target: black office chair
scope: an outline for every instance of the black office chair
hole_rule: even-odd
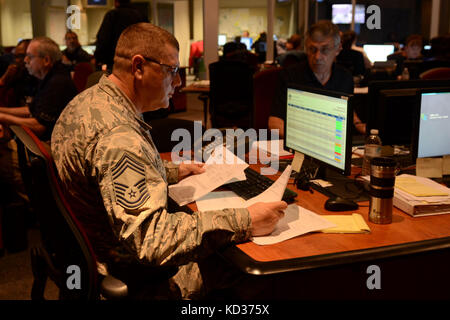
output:
[[[271,68],[255,73],[253,80],[254,96],[253,124],[253,128],[257,130],[260,129],[268,129],[268,121],[272,104],[275,97],[275,90],[278,80],[279,73],[282,68],[276,67],[275,68]]]
[[[232,61],[224,60],[213,63],[209,65],[210,81],[210,105],[211,123],[212,127],[217,128],[235,127],[245,129],[252,128],[253,92],[253,76],[254,70],[249,64],[239,61]]]
[[[38,139],[28,127],[11,126],[11,130],[15,133],[19,156],[19,162],[27,189],[33,196],[30,198],[31,204],[36,213],[41,235],[41,244],[31,249],[31,261],[34,280],[31,293],[31,300],[44,300],[44,294],[47,278],[50,277],[55,283],[59,289],[59,298],[71,300],[92,300],[101,298],[112,299],[120,299],[128,296],[128,288],[123,282],[110,276],[100,277],[97,271],[97,265],[94,252],[81,226],[77,220],[60,186],[58,177],[52,157],[48,146]]]
[[[165,118],[161,119],[146,119],[146,122],[153,128],[150,132],[152,136],[153,141],[159,153],[167,152],[171,152],[175,146],[183,142],[185,138],[173,137],[181,140],[171,141],[173,131],[180,129],[185,129],[190,134],[190,138],[189,143],[190,150],[194,150],[194,143],[199,141],[195,141],[195,126],[194,121],[182,119],[172,118]],[[200,142],[205,130],[204,126],[200,122],[198,130]],[[145,113],[144,116],[145,119]]]

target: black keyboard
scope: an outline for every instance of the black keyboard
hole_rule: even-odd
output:
[[[274,182],[273,180],[248,167],[244,171],[246,175],[247,180],[232,183],[225,185],[228,187],[239,196],[246,200],[247,200],[258,195],[264,191],[271,186]],[[294,201],[297,196],[297,193],[291,190],[286,188],[283,196],[282,200],[290,203]]]

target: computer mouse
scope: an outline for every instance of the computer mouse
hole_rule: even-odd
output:
[[[355,210],[359,207],[357,203],[351,200],[345,199],[340,197],[337,197],[333,198],[329,198],[325,203],[325,209],[331,211],[346,211]]]

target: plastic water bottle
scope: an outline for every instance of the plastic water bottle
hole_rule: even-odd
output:
[[[403,70],[402,75],[402,80],[409,80],[410,78],[410,76],[408,68],[405,67]]]
[[[370,134],[367,138],[365,142],[364,154],[362,170],[362,175],[370,175],[371,161],[372,158],[381,156],[381,149],[382,143],[380,138],[378,135],[379,132],[378,129],[371,129]]]

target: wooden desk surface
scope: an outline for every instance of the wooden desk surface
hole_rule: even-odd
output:
[[[371,229],[371,234],[338,234],[310,233],[272,245],[260,246],[250,241],[228,247],[223,253],[224,257],[234,263],[245,272],[252,274],[266,274],[312,268],[319,266],[345,263],[349,260],[364,260],[409,254],[439,249],[450,248],[450,214],[420,217],[412,217],[394,207],[393,212],[393,223],[385,225],[375,224],[368,221],[369,202],[359,202],[360,207],[357,211],[339,212],[331,212],[324,209],[324,204],[328,197],[316,191],[310,192],[296,189],[291,178],[288,187],[298,193],[297,204],[320,215],[333,214],[349,215],[356,212],[361,214]],[[196,210],[196,204],[190,204],[191,209]],[[360,168],[352,168],[353,173]]]
[[[180,92],[187,93],[209,93],[210,89],[209,86],[199,86],[192,84],[182,88],[180,91]]]
[[[342,264],[357,261],[366,261],[439,249],[450,248],[450,214],[421,217],[412,217],[394,207],[393,212],[393,223],[385,225],[375,224],[368,220],[369,202],[359,202],[360,207],[357,211],[337,212],[331,212],[324,209],[324,204],[327,199],[326,196],[316,191],[311,192],[298,190],[290,180],[288,187],[298,193],[297,204],[320,215],[332,215],[336,214],[349,215],[356,212],[361,214],[371,229],[371,234],[326,234],[318,232],[302,235],[273,245],[261,246],[250,241],[227,248],[223,253],[224,257],[234,263],[243,271],[250,274],[268,274]],[[352,171],[361,170],[354,167]]]
[[[413,218],[394,207],[393,212],[393,220],[391,224],[383,225],[371,223],[368,219],[368,209],[369,202],[360,202],[360,207],[357,211],[341,212],[330,212],[324,209],[324,203],[328,198],[315,190],[313,194],[309,192],[298,190],[291,184],[290,188],[298,193],[297,204],[316,213],[323,215],[332,214],[350,215],[354,212],[360,213],[371,229],[371,234],[334,234],[312,233],[304,235],[276,244],[265,246],[259,246],[250,241],[236,246],[256,261],[271,261],[307,257],[349,251],[388,246],[441,238],[450,237],[450,215],[443,215]]]

